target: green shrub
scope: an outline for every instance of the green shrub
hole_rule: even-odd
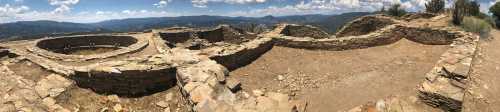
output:
[[[388,9],[387,14],[393,16],[400,17],[406,14],[407,12],[406,10],[402,9],[400,4],[395,4],[393,5]]]
[[[500,2],[495,3],[493,6],[490,7],[489,12],[493,14],[494,17],[495,15],[496,26],[500,26],[500,19],[499,21],[500,15]]]
[[[461,27],[466,31],[471,32],[478,33],[482,36],[480,37],[486,37],[489,33],[490,32],[492,27],[491,26],[488,22],[482,19],[481,19],[474,17],[464,17],[463,21],[462,22]]]
[[[456,0],[453,7],[453,23],[456,25],[460,25],[462,21],[465,16],[473,16],[477,17],[482,18],[483,14],[480,11],[480,5],[476,1],[462,0]]]
[[[429,2],[425,4],[426,10],[427,12],[434,13],[439,13],[443,11],[444,11],[445,3],[445,1],[443,0],[433,0],[429,1]]]

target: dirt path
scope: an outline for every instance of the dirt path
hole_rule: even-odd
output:
[[[382,99],[391,95],[408,96],[412,96],[416,94],[415,88],[418,83],[424,79],[424,75],[430,70],[448,46],[436,46],[424,45],[403,39],[400,41],[390,45],[369,48],[365,49],[342,51],[316,51],[279,47],[275,47],[250,65],[243,67],[232,72],[230,77],[241,80],[243,85],[244,91],[251,92],[255,89],[259,89],[267,91],[276,91],[289,94],[300,100],[309,102],[308,112],[317,112],[345,110],[365,103]]]
[[[469,88],[469,92],[466,95],[464,101],[464,112],[479,112],[477,111],[485,112],[491,112],[500,110],[500,63],[500,31],[496,30],[491,31],[491,36],[493,36],[493,40],[481,40],[479,46],[479,51],[473,63],[473,67],[472,72],[470,77],[472,81],[468,84]]]

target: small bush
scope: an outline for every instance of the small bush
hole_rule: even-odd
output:
[[[500,26],[500,2],[495,3],[493,6],[490,7],[489,12],[493,14],[493,16],[495,16],[496,25],[497,27]]]
[[[426,10],[427,12],[434,13],[439,13],[443,11],[444,11],[445,3],[445,1],[443,0],[433,0],[429,1],[429,2],[425,4]]]
[[[400,4],[395,4],[393,5],[388,9],[387,14],[393,16],[400,17],[406,14],[407,12],[406,10],[402,9]]]
[[[471,32],[478,33],[482,36],[480,37],[487,37],[490,31],[491,31],[491,27],[489,23],[486,21],[485,20],[474,17],[464,17],[463,21],[461,25],[462,28],[466,31]]]

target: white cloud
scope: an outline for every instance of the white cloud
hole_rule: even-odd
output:
[[[23,14],[30,10],[30,8],[26,6],[12,6],[9,4],[5,4],[4,6],[0,6],[0,22],[8,22],[10,20],[17,20],[19,19],[18,16]]]
[[[113,19],[139,18],[150,17],[163,17],[180,16],[180,14],[163,11],[136,10],[125,10],[120,12],[110,11],[104,11],[86,12],[82,12],[71,14],[55,14],[51,12],[43,12],[33,11],[22,13],[17,14],[14,16],[4,17],[0,17],[0,23],[4,23],[20,21],[30,21],[43,20],[62,21],[66,22],[87,23],[91,23],[96,22]]]
[[[194,7],[205,8],[209,2],[221,2],[231,4],[241,4],[258,3],[263,3],[267,1],[265,0],[191,0],[192,3]]]
[[[247,11],[240,11],[234,12],[228,15],[235,16],[253,16],[276,15],[286,15],[307,14],[336,14],[348,12],[373,11],[379,10],[385,6],[386,8],[394,4],[401,4],[404,9],[411,11],[419,11],[425,8],[425,3],[431,0],[410,0],[406,1],[396,0],[310,0],[308,1],[302,1],[297,4],[293,5],[288,5],[280,7],[272,6],[262,9],[258,9]],[[451,1],[446,3],[452,3]]]
[[[157,3],[153,4],[155,7],[159,8],[163,8],[167,6],[168,4],[169,3],[173,0],[161,0]]]
[[[70,12],[71,8],[72,5],[76,5],[79,1],[80,0],[48,0],[50,5],[54,6],[58,6],[54,11],[53,9],[52,13],[59,14],[63,13]]]

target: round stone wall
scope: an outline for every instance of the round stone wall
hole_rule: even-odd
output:
[[[137,43],[138,40],[133,37],[129,36],[76,36],[74,37],[67,37],[59,38],[47,39],[39,41],[36,45],[38,47],[45,50],[57,53],[66,54],[70,54],[76,51],[85,50],[102,50],[106,49],[106,51],[110,51],[119,49],[123,47],[127,47],[133,44]]]

